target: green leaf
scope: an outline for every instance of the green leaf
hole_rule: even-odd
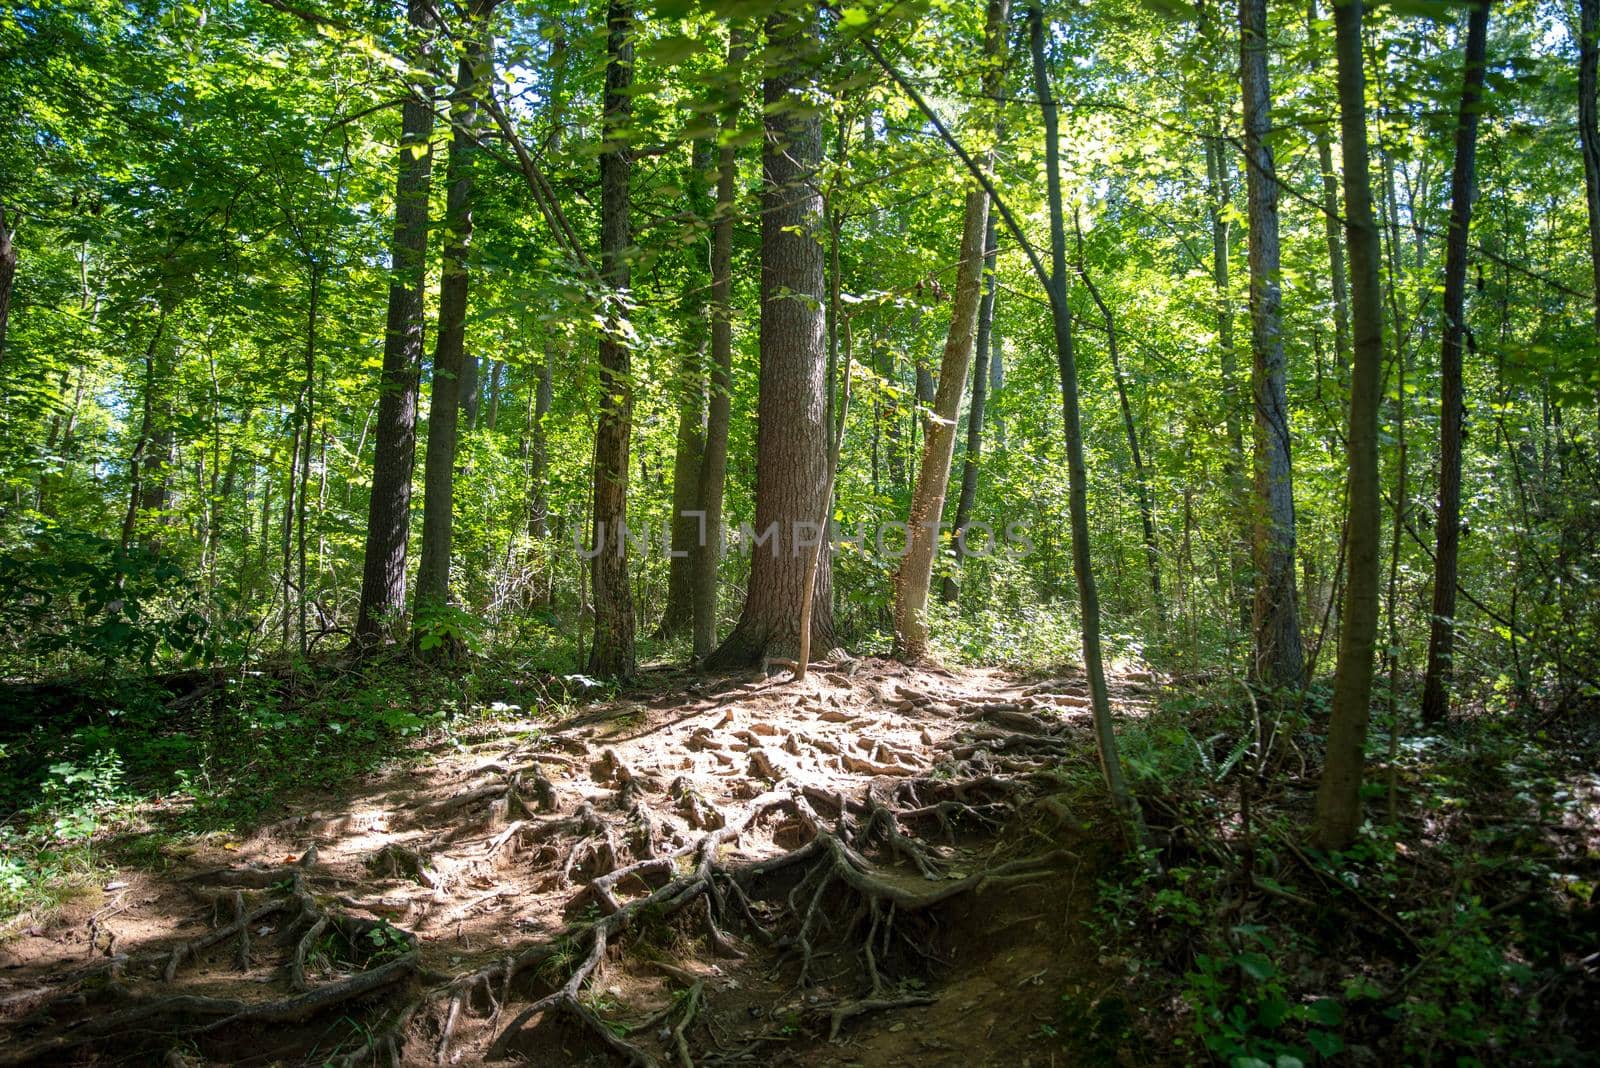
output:
[[[1307,1032],[1306,1037],[1307,1042],[1323,1057],[1333,1057],[1344,1050],[1345,1045],[1341,1037],[1330,1032],[1312,1030]]]
[[[1339,1026],[1344,1021],[1344,1011],[1342,1006],[1338,1001],[1327,998],[1314,1000],[1303,1008],[1304,1017],[1310,1021],[1324,1026],[1333,1027]]]
[[[1262,982],[1273,977],[1277,974],[1277,969],[1270,959],[1260,953],[1249,952],[1240,954],[1235,961],[1243,971],[1252,978]]]

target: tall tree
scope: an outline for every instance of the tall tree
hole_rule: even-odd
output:
[[[594,449],[593,544],[598,550],[592,561],[594,636],[587,665],[591,674],[610,677],[631,677],[635,668],[633,603],[628,564],[628,538],[625,534],[633,396],[628,343],[622,331],[630,280],[631,131],[634,42],[633,9],[625,0],[612,0],[607,11],[608,38],[602,125],[603,147],[600,157],[602,275],[607,286],[605,324],[599,346],[600,402]]]
[[[1591,265],[1594,281],[1594,323],[1596,334],[1600,337],[1600,100],[1597,96],[1597,84],[1600,80],[1600,0],[1579,0],[1579,71],[1578,88],[1579,134],[1583,160]]]
[[[1140,516],[1153,607],[1159,620],[1164,614],[1161,584],[1160,553],[1155,526],[1153,494],[1134,417],[1120,355],[1119,334],[1115,318],[1090,273],[1083,252],[1083,236],[1074,217],[1079,256],[1077,272],[1101,316],[1107,337],[1107,350],[1124,431],[1134,475],[1136,501]]]
[[[5,206],[0,203],[0,369],[4,369],[7,334],[17,260],[13,229],[7,218]]]
[[[355,636],[360,645],[378,642],[405,605],[410,508],[415,451],[418,390],[424,340],[424,292],[431,175],[431,140],[434,124],[432,81],[425,76],[413,84],[403,106],[396,187],[388,301],[362,583]],[[432,0],[408,0],[408,23],[414,34],[427,35],[437,20]],[[421,45],[425,57],[431,48]]]
[[[1247,177],[1254,426],[1254,486],[1252,551],[1255,573],[1252,677],[1269,690],[1300,685],[1304,673],[1296,585],[1295,524],[1290,430],[1286,389],[1286,359],[1282,340],[1278,189],[1273,152],[1267,140],[1271,128],[1266,0],[1239,0],[1241,70]]]
[[[685,338],[678,379],[679,407],[673,470],[671,549],[666,603],[658,630],[660,637],[675,636],[693,628],[693,555],[702,533],[703,515],[700,480],[708,415],[708,393],[704,295],[706,286],[705,271],[688,271],[683,308]],[[712,212],[706,179],[713,166],[712,140],[700,137],[693,142],[689,177],[690,205],[697,218],[708,219]]]
[[[439,302],[424,469],[424,508],[416,594],[418,616],[427,605],[441,605],[449,600],[454,519],[454,486],[459,418],[465,355],[465,330],[469,291],[468,254],[472,236],[474,187],[472,164],[478,128],[478,83],[492,77],[485,14],[491,0],[476,0],[459,35],[462,45],[450,107],[452,136],[447,163],[447,200]]]
[[[982,301],[989,205],[986,191],[975,183],[966,194],[958,271],[950,323],[929,417],[925,420],[923,450],[909,511],[907,543],[896,578],[895,655],[911,663],[926,656],[928,639],[926,609],[953,454],[960,406],[976,339],[979,307]],[[986,18],[984,95],[993,98],[999,93],[1008,0],[989,0]]]
[[[968,527],[975,504],[980,470],[984,424],[992,362],[991,355],[997,282],[995,270],[997,257],[997,229],[995,213],[989,212],[986,226],[983,295],[979,310],[974,350],[973,381],[968,413],[966,447],[953,530],[957,563],[966,558]],[[959,588],[954,574],[945,574],[940,599],[948,605],[957,602]]]
[[[1237,360],[1234,339],[1234,319],[1230,277],[1232,196],[1229,177],[1230,165],[1220,135],[1206,138],[1205,147],[1208,178],[1208,211],[1212,241],[1212,276],[1215,301],[1223,418],[1226,439],[1222,467],[1223,481],[1234,502],[1242,503],[1245,498],[1242,469],[1244,451],[1242,423],[1237,395]],[[1248,542],[1242,527],[1231,529],[1228,535],[1229,592],[1239,619],[1247,627],[1251,620],[1251,602],[1247,579]]]
[[[822,196],[816,177],[822,158],[821,117],[807,96],[818,47],[816,16],[807,7],[781,7],[767,19],[761,242],[760,376],[757,406],[755,533],[750,577],[741,619],[725,641],[707,660],[708,668],[753,664],[772,654],[791,657],[798,652],[802,598],[814,540],[828,535],[816,525],[824,510],[830,432],[828,428],[824,307],[825,295]],[[810,648],[830,653],[836,646],[833,623],[831,549],[825,544],[815,571]]]
[[[704,526],[693,549],[693,655],[703,660],[716,646],[719,571],[723,541],[723,503],[726,475],[731,401],[733,236],[738,172],[737,152],[734,137],[742,104],[742,69],[747,50],[743,29],[735,23],[730,29],[717,162],[716,197],[710,265],[711,291],[711,341],[708,412],[699,476],[699,494]]]
[[[1383,315],[1380,293],[1380,249],[1371,193],[1362,44],[1363,0],[1334,0],[1335,46],[1344,166],[1345,226],[1351,273],[1353,356],[1347,442],[1347,573],[1324,769],[1317,796],[1313,838],[1320,847],[1334,851],[1350,846],[1361,824],[1361,790],[1373,675],[1373,657],[1379,612],[1380,498],[1378,459],[1378,427],[1381,398]]]
[[[1350,338],[1348,284],[1340,226],[1339,178],[1333,166],[1332,140],[1327,125],[1320,121],[1313,125],[1312,132],[1317,154],[1321,186],[1321,209],[1329,266],[1329,276],[1335,335],[1335,360],[1341,385],[1348,374]],[[1308,49],[1313,72],[1322,64],[1321,23],[1317,0],[1308,0]]]
[[[546,421],[553,398],[553,365],[558,353],[555,344],[547,341],[542,357],[534,372],[534,380],[530,383],[528,444],[528,533],[534,540],[542,540],[548,535],[550,514],[547,483],[549,459]]]
[[[1448,713],[1454,648],[1460,518],[1463,410],[1463,348],[1466,334],[1465,307],[1468,243],[1475,191],[1476,140],[1485,80],[1489,0],[1479,0],[1469,11],[1464,61],[1464,83],[1455,133],[1454,160],[1451,183],[1451,210],[1446,245],[1443,322],[1440,374],[1440,461],[1433,596],[1427,666],[1422,703],[1423,721],[1438,723]]]
[[[1050,293],[1058,371],[1062,400],[1069,482],[1069,515],[1073,569],[1078,590],[1084,660],[1102,770],[1111,800],[1137,843],[1144,839],[1143,818],[1128,787],[1120,760],[1106,683],[1101,643],[1099,598],[1090,553],[1087,496],[1087,471],[1084,455],[1080,400],[1067,287],[1066,239],[1059,144],[1059,110],[1050,85],[1045,49],[1045,33],[1042,0],[1032,0],[1028,11],[1035,91],[1043,119],[1045,142],[1046,200],[1050,224],[1050,268],[1046,283]]]

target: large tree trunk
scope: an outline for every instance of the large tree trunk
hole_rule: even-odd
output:
[[[815,176],[822,157],[820,118],[814,110],[798,111],[795,106],[808,92],[803,76],[818,45],[815,15],[796,16],[780,9],[767,22],[768,78],[764,85],[765,135],[763,162],[760,349],[755,520],[755,535],[766,540],[750,547],[752,567],[744,608],[737,627],[707,661],[707,667],[722,668],[752,664],[771,654],[792,658],[798,651],[802,597],[812,546],[827,532],[815,529],[824,512],[830,430],[826,423],[827,400],[821,193]],[[810,647],[829,653],[836,647],[833,627],[831,551],[825,544],[816,569]]]
[[[956,514],[953,526],[956,558],[959,563],[967,556],[967,531],[975,504],[981,459],[984,421],[991,367],[992,327],[997,288],[995,269],[997,257],[997,228],[995,214],[990,211],[987,218],[985,242],[985,285],[979,309],[974,354],[973,379],[967,426],[967,440]],[[942,582],[941,601],[953,605],[958,599],[959,587],[953,574],[947,574]]]
[[[720,129],[726,134],[718,151],[716,197],[710,267],[711,281],[711,357],[708,412],[699,479],[699,495],[705,523],[693,551],[693,647],[695,657],[702,660],[714,650],[717,637],[718,577],[723,541],[722,514],[727,461],[731,394],[733,232],[738,169],[737,152],[731,134],[736,129],[742,98],[741,68],[747,51],[742,30],[730,28],[728,59],[729,85]]]
[[[673,473],[673,495],[667,600],[657,633],[659,637],[672,637],[693,629],[693,558],[702,534],[703,513],[700,486],[708,413],[704,291],[707,279],[698,269],[688,272],[682,313],[686,331],[691,335],[685,342],[678,385],[679,407]],[[692,207],[698,218],[708,218],[713,209],[707,191],[706,176],[713,166],[712,141],[703,138],[694,141],[689,182]]]
[[[628,564],[628,539],[625,533],[633,398],[628,343],[621,333],[622,299],[630,285],[630,188],[631,152],[626,144],[632,113],[633,55],[633,12],[626,0],[612,0],[608,7],[608,58],[603,116],[605,148],[600,157],[602,274],[608,286],[606,324],[599,348],[601,394],[594,455],[593,546],[599,550],[592,560],[594,636],[587,667],[592,675],[628,678],[635,671],[634,616]]]
[[[1254,460],[1253,555],[1255,582],[1253,621],[1254,650],[1251,677],[1268,690],[1300,686],[1304,673],[1296,587],[1295,532],[1290,432],[1286,394],[1286,360],[1282,341],[1278,191],[1273,154],[1266,140],[1270,130],[1270,94],[1268,74],[1266,0],[1240,0],[1241,81],[1246,139],[1252,334],[1252,384],[1254,399]]]
[[[1329,273],[1335,332],[1335,360],[1341,387],[1345,385],[1349,371],[1350,337],[1348,285],[1340,223],[1339,179],[1334,169],[1332,157],[1332,139],[1325,124],[1317,123],[1311,127],[1318,157],[1321,186],[1321,206],[1329,263]],[[1319,67],[1322,61],[1317,0],[1308,0],[1308,46],[1313,72]]]
[[[1373,657],[1379,612],[1380,500],[1377,439],[1381,393],[1383,321],[1379,282],[1380,249],[1371,195],[1362,56],[1362,0],[1338,0],[1335,5],[1336,51],[1345,173],[1346,235],[1352,279],[1353,362],[1347,444],[1347,574],[1324,770],[1317,796],[1313,838],[1322,849],[1343,850],[1353,842],[1362,818],[1361,789],[1373,674]]]
[[[1579,0],[1579,132],[1584,168],[1586,199],[1589,224],[1590,255],[1594,281],[1594,322],[1596,333],[1600,336],[1600,103],[1597,99],[1597,83],[1600,79],[1600,0]]]
[[[424,340],[424,293],[431,170],[431,138],[434,120],[430,88],[421,87],[403,106],[387,316],[361,592],[355,636],[358,645],[380,642],[404,608],[407,583],[407,554],[416,435],[417,399]],[[409,0],[408,19],[413,30],[426,31],[436,20],[431,0]]]
[[[1454,640],[1460,522],[1461,456],[1463,414],[1463,347],[1466,333],[1465,300],[1469,232],[1474,198],[1476,137],[1485,79],[1488,0],[1480,0],[1470,9],[1464,64],[1464,86],[1456,130],[1451,188],[1451,212],[1447,237],[1444,289],[1444,327],[1440,370],[1441,385],[1439,503],[1436,518],[1436,540],[1432,618],[1422,709],[1424,723],[1440,722],[1449,710]]]
[[[906,551],[896,576],[896,616],[895,655],[908,662],[918,661],[927,654],[928,630],[925,616],[935,554],[940,546],[939,530],[953,455],[960,405],[976,340],[979,307],[983,297],[989,203],[983,187],[975,185],[966,194],[959,264],[950,323],[929,418],[924,420],[924,440],[918,476],[909,508]],[[986,71],[984,90],[987,96],[998,92],[999,57],[1004,44],[1008,0],[989,0],[985,47]],[[919,365],[919,394],[923,368]]]
[[[1045,54],[1044,18],[1040,0],[1032,0],[1029,11],[1030,37],[1036,93],[1044,120],[1047,203],[1050,218],[1051,270],[1046,282],[1051,291],[1051,306],[1062,402],[1069,481],[1069,520],[1073,568],[1079,595],[1085,675],[1088,683],[1099,756],[1108,792],[1136,845],[1142,845],[1145,834],[1142,816],[1127,785],[1120,759],[1107,689],[1101,648],[1099,601],[1090,555],[1086,472],[1077,375],[1067,291],[1066,239],[1059,152],[1058,111],[1050,86]]]
[[[468,45],[458,64],[451,116],[453,131],[447,166],[447,202],[438,317],[424,472],[424,508],[416,594],[418,616],[427,605],[442,605],[449,601],[455,468],[465,352],[465,324],[469,293],[467,259],[473,228],[473,183],[472,164],[478,112],[478,82],[492,78],[489,51],[481,18],[475,12],[463,30]]]

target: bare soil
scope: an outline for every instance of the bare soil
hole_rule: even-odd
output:
[[[1066,786],[1066,772],[1094,769],[1086,688],[1073,676],[1028,681],[999,671],[952,672],[870,660],[814,672],[805,680],[653,671],[621,698],[591,704],[566,718],[488,723],[341,794],[306,797],[302,811],[240,840],[204,839],[165,849],[165,870],[131,866],[53,922],[0,948],[0,1064],[252,1064],[819,1065],[1032,1066],[1113,1063],[1119,1058],[1086,1021],[1121,997],[1122,975],[1099,957],[1086,925],[1098,877],[1123,843],[1110,815]],[[1125,712],[1139,707],[1152,680],[1138,672],[1112,680]]]

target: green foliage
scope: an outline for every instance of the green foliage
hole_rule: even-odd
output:
[[[19,546],[0,550],[0,637],[12,651],[13,665],[38,670],[83,658],[108,666],[128,661],[147,668],[159,653],[169,653],[191,663],[207,655],[208,620],[199,610],[181,567],[145,547],[126,547],[91,531],[38,523]]]
[[[482,622],[471,614],[454,605],[431,603],[419,607],[413,618],[413,630],[418,650],[425,653],[437,649],[447,648],[476,654],[481,648]]]

